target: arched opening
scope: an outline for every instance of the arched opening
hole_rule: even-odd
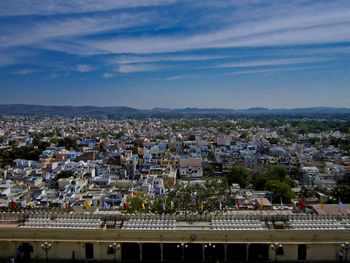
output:
[[[266,261],[268,260],[269,246],[268,244],[250,244],[249,247],[249,256],[248,260],[251,261]]]
[[[218,262],[216,261],[222,262],[225,258],[225,248],[223,244],[215,244],[209,243],[211,244],[205,244],[204,247],[205,262]]]
[[[227,261],[246,261],[246,244],[228,244],[226,254],[227,252]]]
[[[181,244],[171,243],[164,243],[163,246],[163,260],[166,262],[181,262],[182,260],[182,248]]]
[[[161,255],[160,244],[158,243],[143,243],[142,246],[142,260],[145,262],[151,262],[160,261],[161,259]]]
[[[31,258],[31,253],[33,253],[33,246],[32,246],[28,243],[22,243],[18,248],[16,253],[17,255],[18,260],[23,260],[25,262],[29,262]]]
[[[122,244],[121,245],[121,249],[122,261],[125,262],[136,262],[140,261],[140,248],[138,243],[124,243]]]
[[[202,244],[185,244],[184,247],[184,261],[187,262],[202,262],[203,255]]]

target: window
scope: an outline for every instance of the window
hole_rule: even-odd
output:
[[[298,247],[298,260],[306,260],[306,256],[307,246],[306,244],[299,244]]]
[[[284,250],[282,246],[280,246],[277,248],[276,255],[284,255]]]
[[[85,255],[86,259],[93,259],[94,257],[94,251],[93,244],[89,243],[86,243],[85,246]]]

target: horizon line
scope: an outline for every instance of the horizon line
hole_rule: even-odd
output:
[[[156,106],[153,107],[148,109],[138,108],[132,106],[118,105],[109,106],[89,105],[49,105],[37,104],[15,103],[0,103],[0,106],[18,106],[20,105],[25,106],[29,106],[52,107],[69,107],[78,108],[87,107],[106,108],[121,107],[134,109],[139,110],[151,110],[158,109],[175,110],[188,109],[192,109],[205,110],[203,109],[214,110],[216,109],[221,110],[238,110],[236,111],[243,110],[255,109],[278,110],[285,110],[306,109],[325,108],[336,109],[349,109],[350,111],[350,106],[348,107],[326,106],[312,106],[310,107],[306,106],[287,108],[272,108],[261,106],[252,106],[248,108],[229,108],[221,107],[223,108],[217,107],[183,107],[171,108]]]

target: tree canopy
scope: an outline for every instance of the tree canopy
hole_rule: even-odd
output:
[[[68,137],[64,137],[63,139],[59,139],[57,143],[57,147],[58,146],[62,147],[63,146],[67,149],[72,149],[77,150],[78,148],[77,142],[76,139]]]
[[[233,183],[237,183],[241,186],[240,187],[244,188],[247,186],[248,182],[248,172],[245,168],[233,167],[233,168],[229,174],[227,176],[228,184],[230,185]]]
[[[295,196],[295,193],[291,190],[295,185],[294,181],[288,176],[288,172],[286,168],[276,165],[277,166],[272,166],[266,171],[255,171],[253,176],[254,180],[254,185],[256,190],[267,190],[272,192],[272,196],[273,202],[280,202],[281,198],[285,203],[290,203]]]
[[[62,178],[68,178],[74,176],[73,172],[69,170],[67,171],[61,171],[57,174],[55,178],[57,179],[55,180],[58,180]]]
[[[339,180],[337,187],[336,185],[332,191],[332,194],[335,199],[338,200],[342,201],[344,203],[350,203],[350,174],[348,171],[340,181]]]

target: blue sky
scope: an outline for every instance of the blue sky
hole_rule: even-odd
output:
[[[254,107],[285,108],[323,106],[350,107],[350,0],[338,1],[231,0],[181,0],[99,0],[14,0],[0,2],[0,104],[19,103],[49,105],[75,105],[126,106],[147,109],[155,107],[245,108]]]

